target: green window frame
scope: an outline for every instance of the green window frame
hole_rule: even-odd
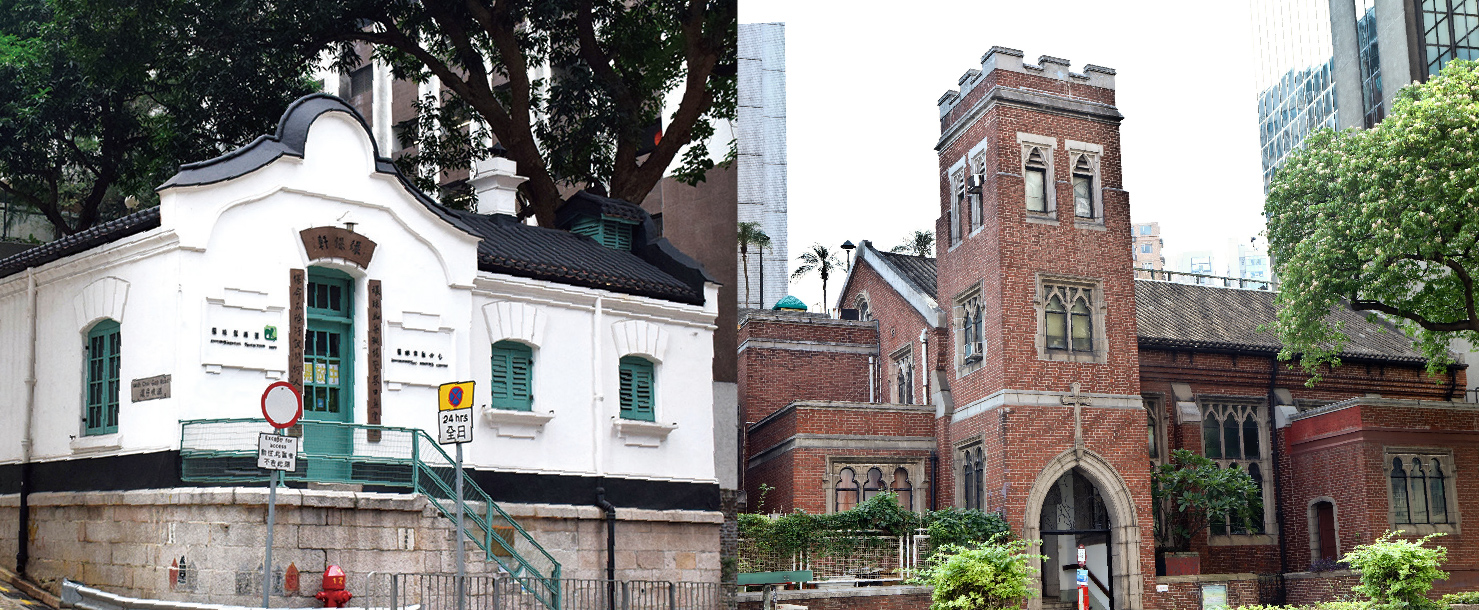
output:
[[[90,330],[84,347],[86,354],[86,396],[84,412],[84,435],[110,434],[118,432],[121,353],[121,330],[118,321],[106,319],[95,324]]]
[[[620,385],[620,418],[644,421],[655,421],[655,373],[653,363],[645,358],[634,356],[626,356],[620,359],[619,375]]]
[[[533,398],[532,387],[533,352],[529,346],[514,341],[500,341],[492,345],[491,363],[490,406],[497,409],[524,411],[531,411]]]
[[[305,309],[307,321],[304,356],[303,393],[304,418],[312,420],[352,422],[354,406],[352,393],[354,374],[354,280],[347,273],[333,269],[310,266],[308,270]]]
[[[578,219],[571,228],[571,232],[590,237],[606,248],[615,250],[630,251],[632,247],[634,224],[626,221],[603,217],[599,218],[586,217]]]

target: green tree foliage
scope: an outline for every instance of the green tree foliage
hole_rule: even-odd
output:
[[[1170,462],[1159,466],[1153,471],[1152,488],[1153,498],[1157,505],[1156,539],[1159,549],[1171,551],[1189,551],[1191,538],[1206,528],[1211,520],[1229,515],[1244,519],[1262,519],[1261,491],[1247,472],[1237,467],[1222,469],[1210,459],[1183,449],[1173,451]]]
[[[1029,567],[1029,563],[1034,557],[1044,562],[1048,557],[1029,553],[1030,541],[997,539],[971,546],[944,545],[931,556],[930,565],[922,571],[918,581],[933,586],[931,610],[1003,610],[1020,608],[1027,599],[1037,594],[1035,583],[1036,571]]]
[[[916,230],[904,238],[903,243],[891,249],[891,253],[906,254],[923,257],[929,257],[933,256],[935,241],[935,232]]]
[[[926,520],[931,544],[936,545],[952,544],[957,545],[968,545],[990,540],[999,536],[1010,536],[1011,532],[1010,527],[1000,515],[995,513],[984,513],[978,510],[948,507],[943,509],[929,513]]]
[[[1321,365],[1337,365],[1348,336],[1327,316],[1335,306],[1382,314],[1413,336],[1435,375],[1451,361],[1446,345],[1454,337],[1479,343],[1479,315],[1474,282],[1479,269],[1479,109],[1479,63],[1454,60],[1429,82],[1401,89],[1389,115],[1373,129],[1315,132],[1304,147],[1290,156],[1271,181],[1266,207],[1270,252],[1283,286],[1277,296],[1278,320],[1273,326],[1284,345],[1282,358],[1300,357],[1305,369],[1315,374]]]
[[[600,184],[614,197],[641,202],[677,158],[682,162],[675,176],[694,185],[715,165],[702,142],[714,134],[716,122],[735,119],[737,96],[736,4],[734,0],[426,0],[414,3],[373,0],[317,0],[297,4],[293,24],[304,24],[316,39],[334,44],[338,66],[347,71],[361,62],[355,43],[369,43],[397,77],[424,82],[436,76],[446,94],[420,103],[421,121],[406,125],[404,138],[418,149],[405,163],[420,186],[434,185],[440,168],[465,166],[491,152],[495,141],[529,180],[520,187],[527,209],[544,226],[552,226],[562,186]],[[663,117],[663,97],[682,88],[676,111]],[[661,124],[661,140],[654,145],[651,128]]]
[[[1389,531],[1369,544],[1357,546],[1342,559],[1360,573],[1361,583],[1351,590],[1369,598],[1383,610],[1439,609],[1441,605],[1425,598],[1434,580],[1445,579],[1450,575],[1438,568],[1446,561],[1447,549],[1441,546],[1427,547],[1426,543],[1442,534],[1431,534],[1415,540],[1396,539],[1402,532]]]
[[[45,215],[60,235],[71,234],[123,213],[125,197],[133,196],[145,206],[158,201],[152,189],[176,171],[178,164],[209,159],[271,131],[288,103],[313,89],[305,70],[311,55],[307,43],[268,27],[268,15],[276,4],[247,0],[189,2],[182,0],[150,0],[120,4],[103,0],[0,0],[0,192],[16,203]]]
[[[827,297],[827,282],[832,274],[846,265],[836,252],[819,243],[815,243],[809,249],[801,253],[797,258],[802,264],[797,267],[791,275],[791,281],[797,281],[814,272],[818,274],[822,282],[823,298],[823,307],[826,311],[830,306]]]
[[[737,240],[743,268],[743,276],[745,280],[745,300],[746,304],[750,303],[750,288],[748,270],[748,254],[751,247],[761,250],[768,249],[771,244],[771,237],[762,230],[759,222],[739,222],[737,229]]]
[[[876,532],[891,536],[911,535],[919,528],[927,528],[932,545],[953,544],[974,544],[1000,536],[1011,536],[1010,527],[999,514],[951,508],[919,514],[902,508],[898,503],[898,496],[892,492],[883,492],[848,510],[830,514],[817,515],[796,511],[775,517],[744,512],[738,516],[740,537],[753,541],[763,550],[785,555],[807,552],[826,554],[847,554],[858,544],[857,532]]]

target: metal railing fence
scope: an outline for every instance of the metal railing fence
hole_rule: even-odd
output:
[[[1176,283],[1202,285],[1265,291],[1270,291],[1277,288],[1277,283],[1271,280],[1265,280],[1220,276],[1205,274],[1177,271],[1134,268],[1135,278],[1164,281]]]
[[[560,579],[560,605],[554,610],[716,610],[722,607],[721,585],[717,583],[668,581]],[[416,606],[423,610],[457,610],[456,576],[451,574],[383,574],[366,605],[394,610]],[[469,575],[464,577],[465,610],[542,610],[546,607],[528,587],[530,579],[508,576]]]
[[[456,466],[452,458],[422,430],[336,422],[302,421],[286,432],[301,439],[295,470],[283,473],[283,481],[347,483],[406,489],[425,495],[444,517],[455,522],[457,502],[463,503],[463,527],[468,538],[547,608],[559,608],[561,565],[469,477],[464,477],[462,498],[455,496]],[[181,476],[184,481],[219,483],[266,483],[270,472],[256,467],[258,433],[273,431],[270,425],[260,419],[215,419],[181,421]]]
[[[810,570],[817,581],[865,581],[906,580],[916,575],[931,553],[930,537],[921,529],[910,535],[894,536],[876,532],[834,532],[826,535],[810,548],[793,554],[781,553],[763,548],[756,540],[741,536],[738,545],[739,572],[754,572]]]

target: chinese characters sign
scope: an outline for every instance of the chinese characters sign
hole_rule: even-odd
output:
[[[363,269],[368,267],[375,251],[376,243],[361,235],[345,229],[334,227],[315,227],[301,231],[300,236],[310,261],[330,258],[348,260]]]
[[[467,443],[472,441],[473,415],[472,406],[474,383],[473,381],[442,384],[439,388],[438,422],[439,444]]]
[[[296,458],[298,451],[298,438],[264,433],[259,433],[258,467],[264,469],[271,470],[292,471],[296,469]]]
[[[149,400],[171,398],[171,375],[165,374],[153,377],[132,380],[131,384],[132,396],[132,402],[140,402]]]

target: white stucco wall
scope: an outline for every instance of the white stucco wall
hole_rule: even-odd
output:
[[[170,188],[162,192],[161,227],[38,268],[38,386],[33,429],[37,461],[178,449],[181,419],[260,417],[259,396],[270,382],[288,379],[289,271],[317,264],[342,270],[354,278],[354,422],[366,422],[367,281],[375,278],[383,283],[383,425],[434,429],[437,383],[478,380],[473,404],[486,405],[491,341],[509,337],[535,345],[534,411],[554,415],[544,424],[503,435],[482,416],[466,455],[469,466],[511,471],[613,476],[701,482],[714,482],[711,365],[716,289],[709,286],[704,307],[477,271],[476,238],[443,221],[406,192],[394,177],[374,172],[372,143],[359,123],[342,112],[327,112],[314,121],[302,159],[286,155],[249,174],[212,185]],[[27,272],[0,278],[0,464],[20,461],[27,401],[25,379],[28,359]],[[121,323],[122,360],[119,433],[83,437],[83,338],[97,317],[113,317]],[[625,353],[640,353],[657,361],[657,421],[672,427],[660,441],[617,434],[617,365]],[[300,242],[299,230],[347,224],[379,245],[366,270],[345,261],[311,261]],[[260,329],[269,324],[280,329],[276,349],[217,346],[209,342],[211,328]],[[391,362],[397,347],[444,350],[447,367],[430,372]],[[129,381],[164,374],[172,375],[171,398],[131,403]],[[492,327],[487,308],[518,311],[518,320]],[[505,329],[537,319],[538,333]]]

